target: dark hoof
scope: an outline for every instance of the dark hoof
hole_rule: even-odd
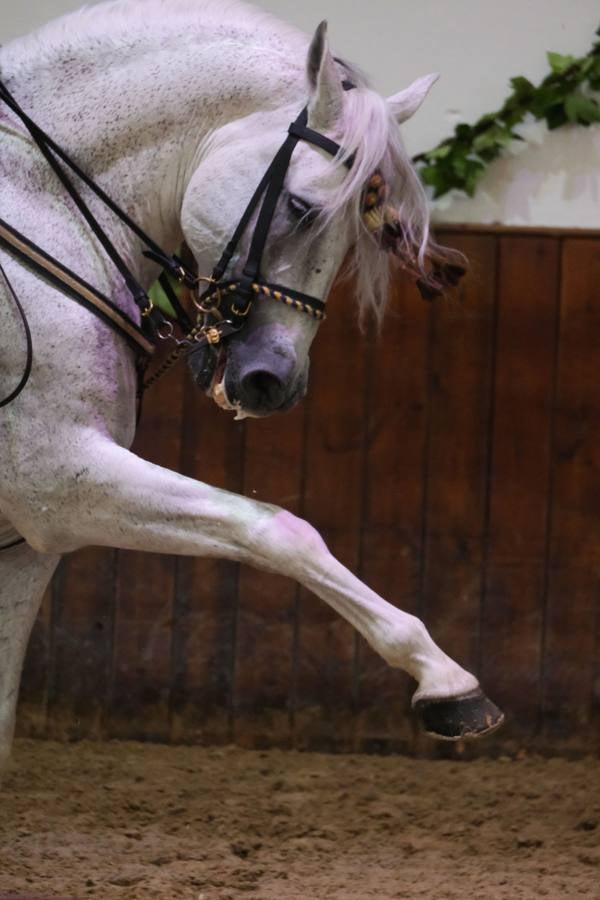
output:
[[[503,724],[504,715],[496,705],[486,697],[482,690],[478,688],[460,697],[440,699],[423,699],[416,702],[414,707],[425,733],[438,740],[455,741],[476,739],[490,734]]]

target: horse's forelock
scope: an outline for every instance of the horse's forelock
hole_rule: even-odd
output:
[[[322,222],[329,222],[337,214],[342,213],[350,217],[353,249],[347,264],[355,289],[361,322],[371,313],[379,324],[382,320],[387,301],[391,273],[397,266],[406,271],[421,285],[431,286],[432,293],[436,292],[439,279],[432,278],[432,270],[437,273],[446,264],[459,266],[465,262],[457,255],[438,246],[430,237],[428,203],[424,189],[404,146],[399,127],[386,100],[370,88],[367,80],[360,70],[344,61],[342,65],[344,77],[356,86],[346,93],[341,131],[336,137],[348,155],[354,150],[355,156],[352,165],[340,186],[329,198],[323,211]],[[363,203],[366,184],[375,171],[381,172],[387,188],[386,208],[398,226],[392,240],[382,240],[382,235],[369,231],[363,221]],[[345,157],[337,159],[338,165],[343,165]],[[442,292],[446,285],[442,278],[440,282]]]

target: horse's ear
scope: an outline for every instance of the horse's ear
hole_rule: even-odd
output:
[[[343,106],[343,88],[341,84],[340,76],[328,47],[327,32],[327,21],[322,21],[317,28],[313,37],[308,51],[307,64],[307,75],[310,92],[310,98],[308,108],[310,126],[324,129],[334,124],[341,114]]]
[[[430,89],[440,76],[436,72],[422,77],[416,80],[408,87],[402,91],[388,98],[387,101],[391,107],[394,115],[399,124],[411,117],[419,108],[426,97]]]

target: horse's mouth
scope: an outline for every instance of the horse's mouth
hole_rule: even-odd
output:
[[[227,349],[222,345],[219,350],[217,362],[212,380],[206,393],[216,404],[220,408],[226,411],[235,411],[234,420],[241,420],[253,414],[244,411],[239,401],[232,401],[228,398],[225,382],[225,374],[227,362]]]

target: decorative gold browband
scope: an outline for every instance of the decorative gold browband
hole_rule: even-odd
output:
[[[265,296],[321,321],[325,319],[326,315],[322,310],[314,308],[308,304],[281,291],[264,284],[252,283],[250,287],[254,294]],[[216,285],[213,291],[203,296],[199,309],[203,312],[213,312],[219,306],[221,295],[235,293],[240,287],[240,281],[235,281],[220,285]],[[249,306],[244,310],[240,310],[232,306],[234,314],[244,317],[249,311]],[[213,302],[216,298],[216,303],[210,307],[204,306],[208,302]]]

